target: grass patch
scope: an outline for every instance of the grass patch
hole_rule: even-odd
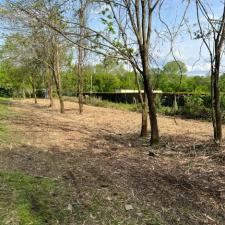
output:
[[[46,178],[38,178],[30,176],[20,172],[4,171],[0,171],[0,216],[1,225],[11,224],[26,225],[30,224],[34,225],[57,224],[69,224],[70,222],[69,210],[67,208],[68,202],[66,202],[67,198],[68,200],[66,188],[61,184]]]
[[[87,105],[98,106],[96,107],[112,108],[121,110],[125,110],[137,112],[141,112],[141,104],[136,104],[116,103],[105,100],[99,99],[101,98],[91,97],[87,97],[85,100],[85,104]],[[78,102],[77,98],[73,97],[64,97],[64,100],[67,101]]]
[[[0,143],[5,143],[9,142],[10,136],[10,132],[7,126],[6,121],[15,115],[15,112],[12,111],[10,107],[10,101],[9,103],[8,99],[2,98],[0,98]]]

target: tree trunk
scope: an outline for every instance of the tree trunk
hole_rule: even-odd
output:
[[[83,93],[81,92],[79,92],[79,113],[82,114],[83,112]]]
[[[50,104],[49,102],[49,107],[53,107],[54,105],[54,103],[52,93],[52,87],[53,77],[51,73],[50,72],[48,64],[46,64],[45,71],[46,75],[46,79],[47,93],[48,96],[47,96],[49,100]]]
[[[48,97],[50,102],[49,107],[53,107],[54,105],[52,93],[52,85],[50,79],[48,82]]]
[[[55,81],[56,87],[56,91],[59,99],[60,105],[60,112],[62,113],[66,112],[64,110],[64,103],[61,90],[61,83],[59,79],[59,78],[53,70],[53,76]]]
[[[55,43],[55,48],[54,61],[54,65],[53,76],[55,81],[56,89],[57,94],[59,99],[60,105],[60,112],[62,113],[66,112],[64,110],[64,103],[62,95],[61,84],[60,70],[59,59],[59,52],[58,45],[59,44]]]
[[[32,87],[33,93],[34,103],[37,104],[37,98],[36,93],[36,89],[33,83]]]
[[[35,104],[37,104],[37,100],[36,91],[34,88],[34,98]]]
[[[147,100],[147,96],[145,92],[144,91],[144,95],[142,107],[142,121],[141,132],[140,136],[143,137],[147,137],[148,133],[147,127],[148,129],[147,123],[148,123],[147,119],[148,111]]]
[[[147,111],[147,96],[145,90],[144,93],[144,99],[141,92],[141,88],[138,78],[138,76],[135,66],[134,67],[132,64],[135,75],[136,82],[137,86],[140,99],[142,110],[142,119],[141,130],[140,137],[146,137],[148,134],[147,127],[148,129],[147,122],[148,122],[147,119],[148,112]]]
[[[82,67],[83,55],[83,48],[82,50],[79,46],[78,48],[78,69],[77,73],[78,77],[78,93],[79,109],[79,113],[82,114],[83,112],[83,86],[84,84]]]
[[[215,70],[212,71],[211,82],[212,82],[211,87],[211,91],[212,109],[212,115],[214,134],[214,142],[218,145],[220,145],[222,141],[222,120],[220,104],[220,99],[219,80],[219,68],[216,62],[215,65]]]
[[[159,134],[157,118],[155,102],[154,101],[154,96],[153,91],[150,85],[149,86],[147,82],[145,86],[148,100],[149,113],[149,116],[151,128],[151,138],[150,143],[151,145],[158,144],[159,142]]]
[[[25,91],[23,87],[22,90],[22,94],[24,100],[26,97]]]
[[[158,144],[159,142],[159,134],[156,109],[155,103],[153,90],[150,82],[150,78],[148,62],[148,52],[145,46],[141,52],[142,65],[143,69],[142,76],[143,76],[144,88],[147,96],[149,112],[149,116],[151,129],[151,135],[150,144],[153,145]]]
[[[84,75],[83,71],[85,56],[85,49],[78,47],[78,69],[77,73],[78,77],[78,93],[79,109],[79,113],[82,114],[83,112],[83,104],[84,98],[83,94],[84,88]],[[85,6],[84,2],[80,1],[81,5],[79,11],[79,21],[80,25],[79,30],[80,37],[79,42],[80,45],[84,45],[87,43],[84,43],[85,29],[84,29],[86,22]]]
[[[59,95],[60,107],[60,112],[63,113],[65,112],[64,107],[64,101],[61,95]]]
[[[22,96],[24,100],[26,97],[24,86],[24,79],[22,82]]]

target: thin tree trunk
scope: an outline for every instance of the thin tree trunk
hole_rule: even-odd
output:
[[[148,100],[149,116],[151,128],[151,135],[150,144],[153,145],[158,144],[159,142],[159,132],[158,128],[157,115],[155,103],[153,90],[150,82],[150,78],[148,62],[148,54],[146,49],[144,48],[142,52],[142,62],[143,72],[142,74],[144,83],[144,87],[147,97]]]
[[[22,94],[24,100],[26,97],[25,91],[24,88],[24,79],[22,82]]]
[[[53,107],[54,105],[54,103],[52,93],[52,85],[50,79],[48,82],[48,97],[50,102],[49,107]]]
[[[150,123],[151,127],[151,138],[150,143],[151,145],[158,144],[159,142],[159,134],[157,118],[156,108],[155,104],[153,91],[150,85],[146,84],[145,86],[148,100],[149,114]]]
[[[79,109],[79,113],[81,114],[83,113],[83,109],[84,93],[83,95],[84,87],[84,75],[83,71],[85,56],[85,49],[78,47],[78,69],[77,73],[78,77],[78,93]],[[79,18],[80,27],[79,28],[80,37],[79,42],[80,45],[85,45],[84,41],[85,31],[84,27],[86,23],[85,7],[85,3],[84,1],[80,1]]]
[[[61,84],[60,70],[59,59],[59,52],[58,45],[59,44],[55,43],[55,58],[54,63],[55,67],[54,65],[53,76],[55,81],[56,87],[56,91],[59,99],[60,105],[60,112],[62,113],[66,112],[64,110],[64,103],[62,95]]]
[[[32,91],[33,93],[34,103],[37,104],[37,101],[36,90],[34,82],[34,80],[35,79],[31,78]]]
[[[211,82],[212,82],[211,87],[212,112],[212,116],[214,132],[214,140],[216,144],[220,145],[222,141],[222,120],[220,104],[220,99],[219,80],[219,62],[217,62],[218,59],[217,59],[215,65],[215,70],[212,71]]]
[[[79,109],[79,113],[82,114],[83,112],[83,85],[84,85],[82,69],[83,52],[82,51],[84,50],[79,47],[78,48],[78,72],[77,70],[78,76],[78,93]]]
[[[147,100],[147,96],[145,92],[144,91],[144,95],[142,109],[142,122],[141,131],[141,135],[139,136],[143,137],[146,137],[148,134],[148,129],[147,131],[148,126],[147,125],[148,121],[147,120],[148,111]]]
[[[138,90],[140,100],[142,109],[142,118],[141,129],[140,136],[142,137],[146,137],[148,134],[147,127],[148,129],[147,122],[148,124],[147,117],[148,116],[147,109],[147,96],[145,90],[144,93],[144,99],[141,92],[141,88],[138,78],[138,76],[135,66],[131,65],[133,66],[133,68],[135,75],[136,82]]]
[[[49,107],[53,107],[54,105],[54,103],[52,93],[52,87],[53,77],[51,73],[50,72],[48,64],[46,64],[45,71],[46,75],[46,79],[47,93],[48,97],[50,104],[49,102]]]
[[[60,105],[60,112],[63,113],[64,113],[64,103],[61,91],[61,87],[60,82],[58,79],[58,77],[55,72],[54,70],[53,72],[53,76],[55,81],[56,87],[56,91],[59,99]]]
[[[22,90],[22,94],[24,100],[26,97],[25,91],[23,87]]]

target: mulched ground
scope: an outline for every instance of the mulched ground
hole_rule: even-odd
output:
[[[38,105],[34,105],[30,99],[22,101],[13,101],[11,106],[13,111],[17,112],[16,116],[7,121],[11,131],[11,142],[7,144],[2,144],[0,155],[0,168],[21,170],[33,176],[48,177],[66,182],[76,189],[76,199],[78,195],[80,205],[85,204],[85,195],[81,192],[84,188],[96,190],[107,189],[109,196],[109,200],[119,192],[126,194],[126,200],[123,204],[133,205],[131,212],[135,213],[135,206],[143,205],[150,209],[161,218],[164,224],[216,224],[221,225],[225,224],[225,148],[214,148],[212,141],[212,129],[210,123],[183,119],[159,116],[159,125],[162,138],[159,146],[153,148],[147,145],[148,141],[139,138],[139,130],[142,116],[138,113],[98,107],[84,106],[84,115],[79,115],[77,103],[65,102],[66,114],[59,114],[57,105],[52,109],[48,107],[48,102],[40,99]],[[95,224],[90,221],[84,224]],[[149,224],[142,221],[138,224]]]

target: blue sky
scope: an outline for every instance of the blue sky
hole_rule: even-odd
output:
[[[187,27],[186,26],[180,30],[180,33],[173,45],[174,46],[173,51],[176,58],[186,63],[188,70],[188,75],[204,75],[208,73],[210,68],[209,59],[209,55],[206,49],[203,44],[202,50],[200,56],[200,47],[202,43],[201,40],[194,40],[187,31]],[[179,21],[180,21],[183,14],[185,8],[185,4],[180,0],[169,0],[171,1],[166,1],[162,11],[163,17],[166,22],[171,27]],[[210,18],[219,18],[222,14],[223,7],[221,1],[222,0],[205,0],[204,2],[210,7],[212,11],[210,14]],[[192,36],[194,31],[198,30],[198,26],[195,26],[196,22],[197,22],[196,17],[196,11],[194,1],[190,1],[193,2],[189,6],[187,13],[188,24],[192,32]],[[160,52],[159,63],[161,65],[167,61],[172,59],[171,55],[167,56],[170,47],[170,43],[165,43],[159,47]],[[224,64],[221,67],[221,72],[225,72]],[[201,17],[202,22],[205,23],[204,17]],[[162,25],[162,31],[166,29]],[[157,26],[161,26],[157,23],[156,21]]]
[[[186,16],[188,26],[191,31],[191,36],[188,31],[187,26],[181,27],[179,34],[176,38],[173,45],[173,52],[176,58],[177,59],[183,61],[187,66],[189,75],[205,75],[209,73],[210,66],[209,61],[209,55],[203,44],[201,49],[202,41],[200,40],[194,40],[194,32],[198,30],[196,14],[195,0],[191,0],[191,2],[189,5]],[[169,26],[171,29],[174,25],[176,26],[180,22],[186,7],[187,0],[165,0],[161,10],[161,17]],[[152,35],[152,44],[154,47],[154,57],[157,63],[153,64],[153,66],[158,66],[162,67],[169,61],[173,60],[172,54],[169,54],[170,50],[170,42],[161,39],[156,35]],[[212,18],[218,18],[222,16],[223,5],[222,0],[201,0],[211,9],[210,16]],[[153,25],[156,30],[161,33],[165,33],[166,29],[165,27],[159,19],[158,14],[158,10],[153,17]],[[99,15],[96,11],[96,18],[91,17],[91,26],[98,27],[102,28],[102,24],[97,22],[99,19]],[[221,72],[225,71],[224,63],[221,67]],[[204,25],[205,21],[202,17],[201,19]]]

